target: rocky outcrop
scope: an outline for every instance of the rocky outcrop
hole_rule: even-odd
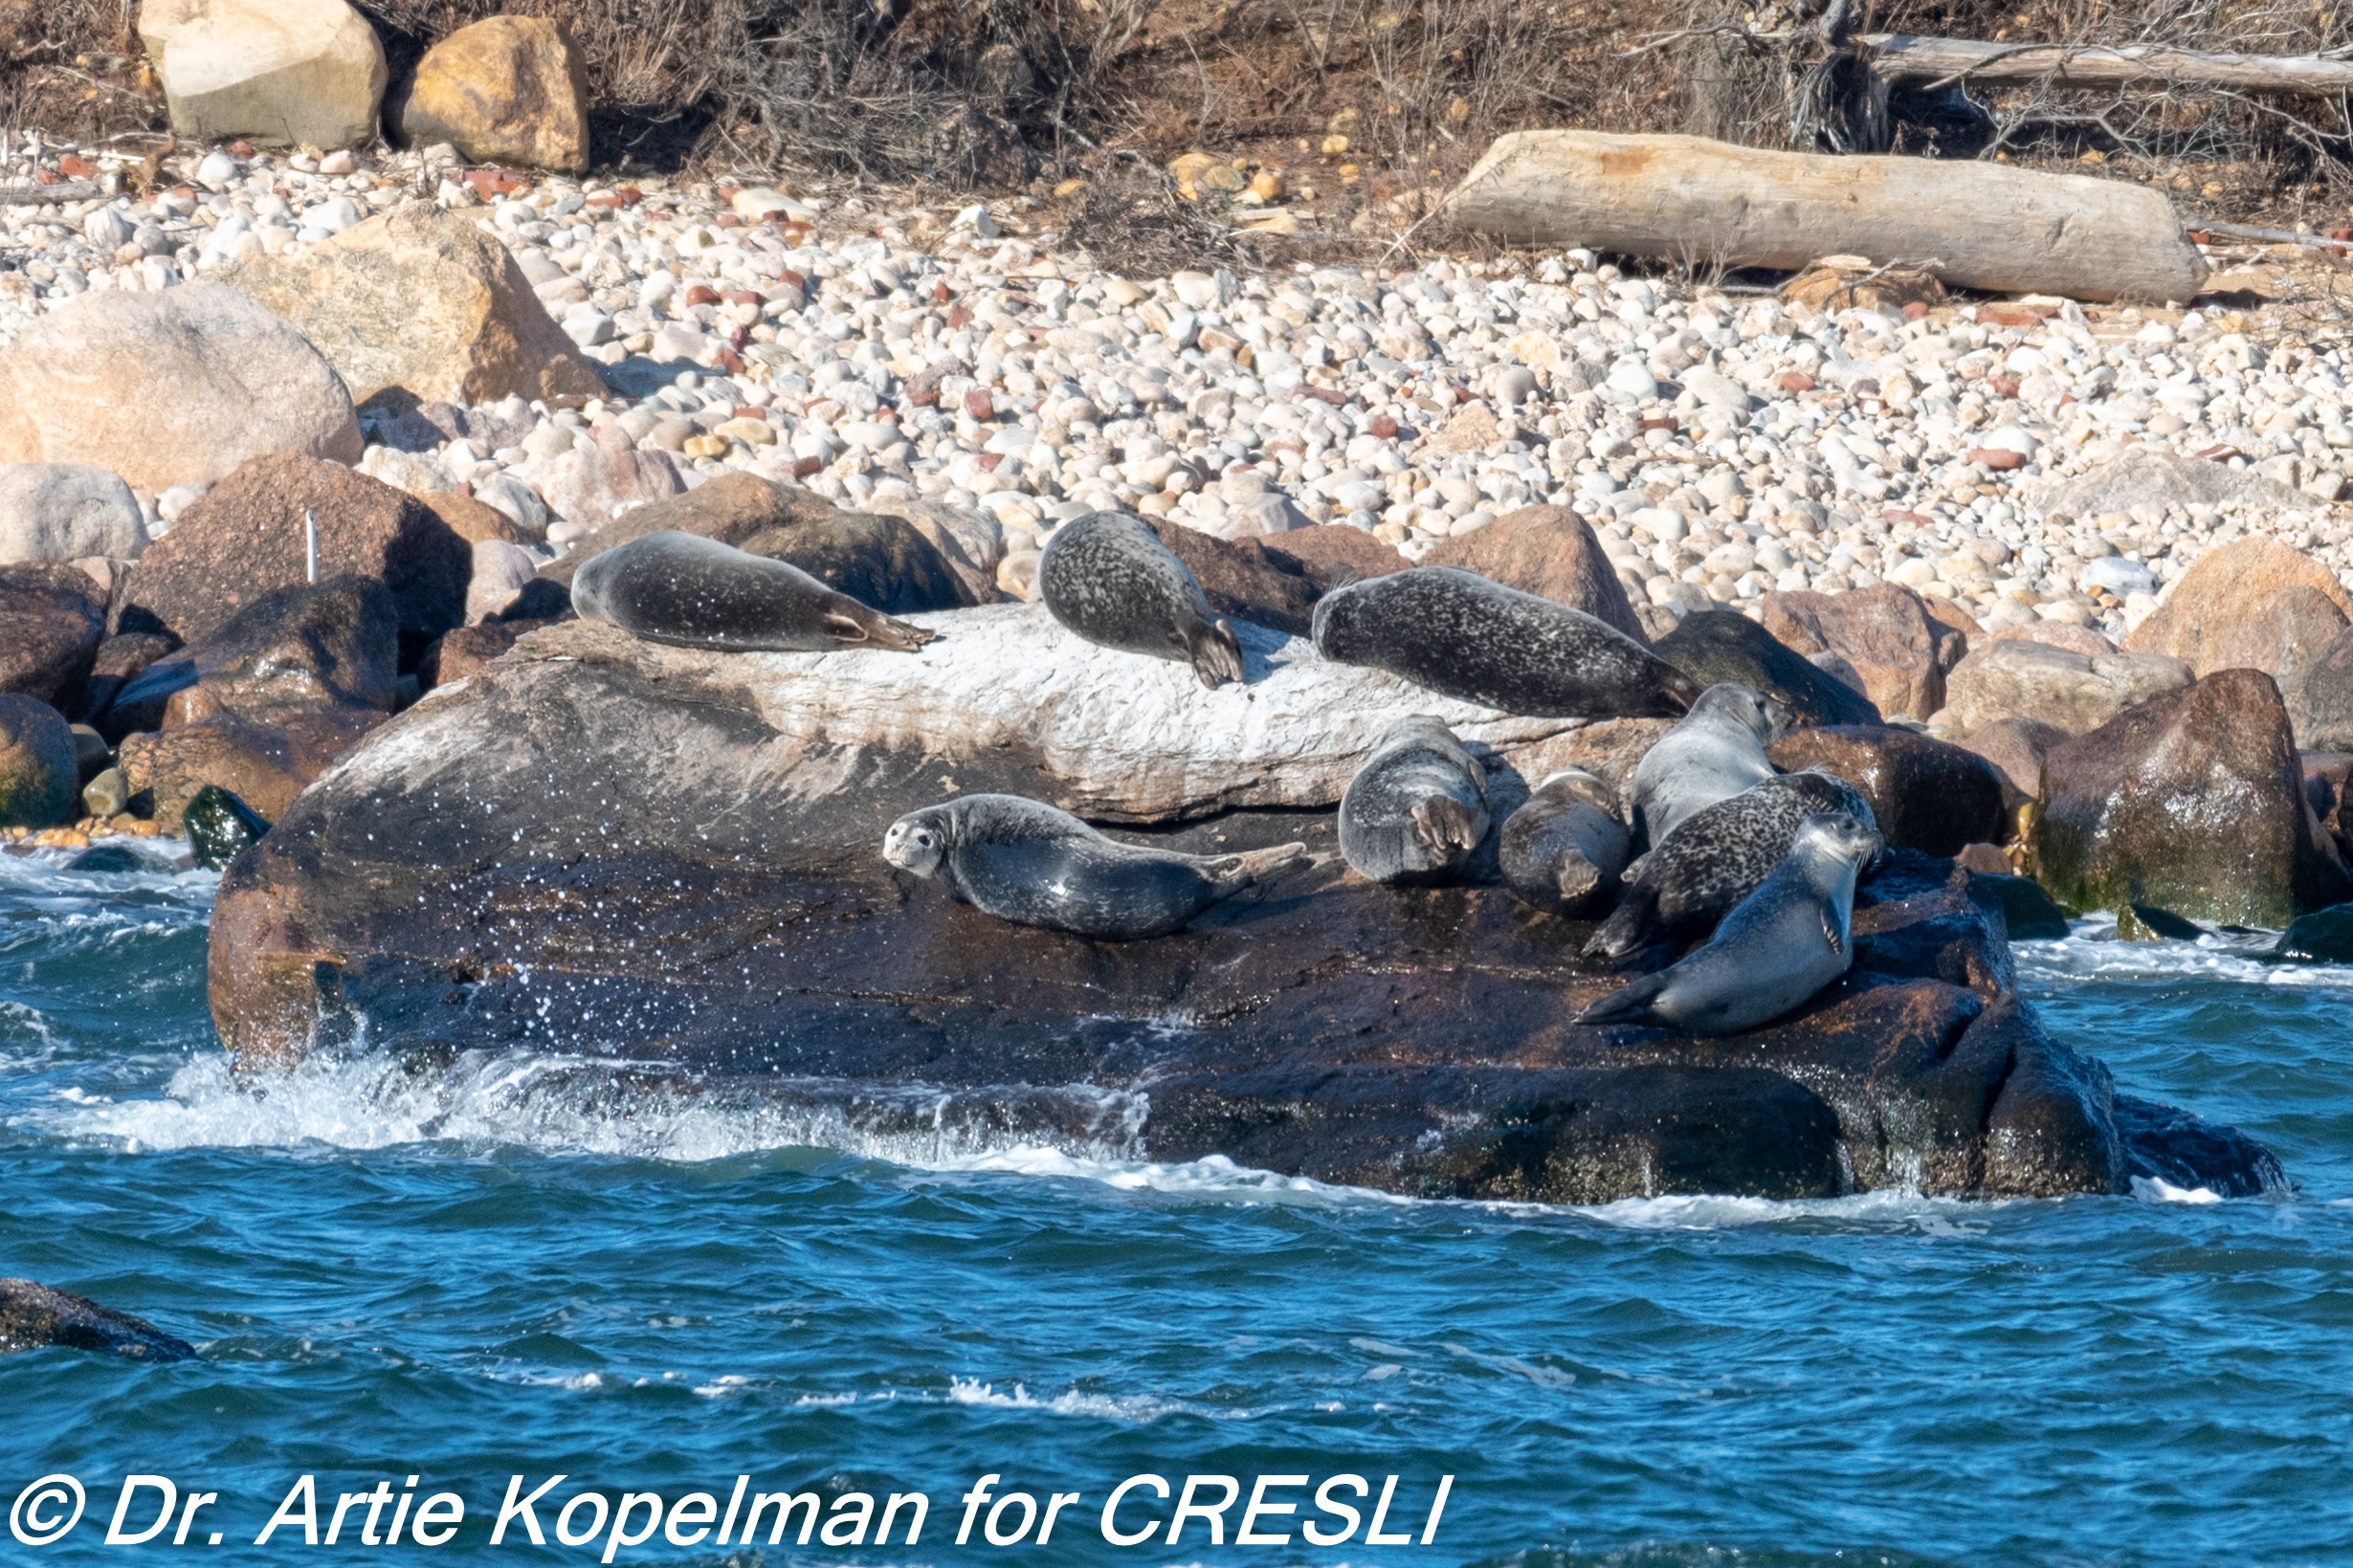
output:
[[[1422,558],[1422,564],[1457,566],[1591,614],[1645,645],[1650,641],[1610,563],[1588,525],[1571,508],[1547,504],[1525,507],[1504,514],[1466,536],[1442,541]]]
[[[133,813],[153,819],[165,832],[179,832],[189,806],[209,785],[228,789],[267,819],[283,814],[302,790],[388,716],[382,711],[347,707],[281,717],[267,724],[224,713],[155,733],[133,734],[121,743],[120,764]]]
[[[2279,684],[2298,746],[2311,750],[2353,751],[2353,627],[2341,630],[2325,642],[2299,651],[2291,672],[2281,677]]]
[[[0,694],[0,827],[45,828],[69,819],[79,788],[78,763],[71,728],[64,717],[46,704],[21,695]]]
[[[1278,567],[1306,577],[1318,596],[1349,583],[1404,570],[1410,563],[1373,535],[1344,524],[1321,524],[1266,537],[1259,542],[1266,559]]]
[[[2277,630],[2285,618],[2274,602],[2285,589],[2307,588],[2320,595],[2342,613],[2353,614],[2353,602],[2331,570],[2290,547],[2257,535],[2205,552],[2165,593],[2157,609],[2141,622],[2125,639],[2126,651],[2164,653],[2186,661],[2200,678],[2222,669],[2245,667],[2278,675]]]
[[[1818,766],[1854,784],[1870,804],[1887,844],[1949,857],[1972,843],[2000,842],[2009,835],[2003,781],[1991,764],[1977,755],[1912,730],[1890,726],[1838,726],[1797,730],[1767,744],[1767,758],[1784,772]]]
[[[148,535],[137,500],[123,480],[105,470],[66,463],[0,463],[0,565],[26,561],[68,562],[92,556],[132,560],[147,546]]]
[[[470,548],[422,500],[341,466],[289,453],[253,460],[208,491],[133,568],[123,627],[130,630],[166,629],[191,644],[220,629],[245,607],[278,589],[304,585],[308,580],[305,518],[317,521],[319,579],[352,576],[382,584],[390,593],[409,651],[418,655],[430,638],[462,623],[472,556]]]
[[[2070,731],[2033,718],[2014,717],[1999,719],[1972,731],[1956,743],[1991,762],[2014,793],[2006,800],[2012,806],[2042,798],[2044,760],[2051,748],[2074,738]]]
[[[107,607],[92,578],[76,565],[43,563],[0,566],[0,693],[17,693],[66,712],[76,712],[105,629]]]
[[[2105,726],[2050,750],[2045,759],[2046,802],[2033,840],[2038,878],[2063,905],[2079,912],[2144,905],[2198,920],[2283,928],[2300,912],[2344,901],[2353,892],[2337,849],[2312,817],[2286,712],[2273,680],[2256,671],[2228,670],[2201,679],[2193,688],[2130,709]]]
[[[386,56],[370,24],[343,0],[146,0],[140,10],[139,32],[162,79],[174,133],[203,144],[244,137],[261,143],[334,149],[368,142],[376,133],[377,110],[388,78]]]
[[[577,406],[607,391],[595,368],[551,318],[510,252],[470,220],[429,204],[409,204],[390,213],[369,218],[292,258],[254,254],[218,270],[218,280],[250,296],[299,328],[336,368],[358,404],[398,387],[420,401],[480,405],[517,396],[557,407]]]
[[[78,296],[21,329],[0,359],[0,452],[18,461],[88,465],[110,471],[133,487],[158,493],[176,485],[211,482],[264,453],[299,453],[346,464],[359,462],[364,449],[350,396],[333,367],[296,329],[244,294],[213,283],[190,283],[156,293],[94,292]]]
[[[495,16],[460,29],[436,43],[422,58],[398,121],[403,138],[412,146],[451,142],[472,162],[578,172],[588,167],[588,96],[585,59],[562,23],[535,17]]]
[[[453,1050],[627,1048],[634,1079],[668,1094],[749,1096],[845,1141],[920,1137],[930,1149],[1017,1138],[1167,1160],[1216,1155],[1280,1171],[1427,1195],[1595,1202],[1669,1190],[1812,1197],[1898,1182],[1939,1193],[2118,1192],[2132,1163],[2104,1071],[2047,1036],[2010,994],[1999,903],[1910,861],[1857,913],[1855,972],[1774,1028],[1724,1042],[1569,1022],[1617,980],[1580,966],[1585,925],[1532,915],[1497,886],[1387,889],[1344,870],[1331,813],[1357,760],[1401,713],[1439,712],[1482,760],[1500,814],[1579,730],[1463,709],[1365,670],[1320,664],[1300,642],[1245,629],[1250,684],[1205,691],[1179,666],[1113,657],[1065,636],[1038,606],[998,606],[925,618],[943,635],[921,653],[714,655],[648,646],[586,622],[539,630],[458,687],[436,692],[355,748],[225,873],[212,929],[211,1000],[225,1041],[249,1071],[282,1065],[366,1021],[370,1043],[429,1065]],[[1111,945],[995,920],[887,866],[877,851],[886,825],[913,806],[989,788],[1033,795],[1189,851],[1305,840],[1316,865],[1216,907],[1172,938]]]
[[[866,605],[893,616],[968,607],[978,602],[940,550],[911,523],[898,517],[844,512],[823,518],[793,521],[754,534],[741,545],[747,553],[788,563]]]
[[[1769,592],[1762,600],[1764,629],[1801,655],[1835,654],[1860,675],[1865,693],[1882,717],[1907,716],[1921,721],[1946,705],[1945,675],[1964,658],[1968,647],[1965,633],[1930,613],[1920,597],[1899,585],[1886,583],[1835,595],[1810,592]]]
[[[2190,686],[2195,678],[2187,663],[2165,654],[2147,652],[2089,656],[2031,640],[1990,641],[1956,665],[1946,680],[1945,721],[1965,736],[2007,718],[2024,718],[2079,734],[2098,727],[2132,706]]]
[[[395,603],[383,585],[366,579],[346,578],[277,590],[246,607],[218,630],[167,657],[152,661],[119,691],[101,718],[101,728],[112,737],[230,716],[267,725],[300,716],[344,709],[391,710],[395,694],[399,629]]]
[[[109,1309],[84,1298],[21,1278],[0,1279],[0,1355],[19,1354],[52,1346],[106,1352],[134,1359],[168,1362],[192,1358],[197,1352],[188,1344],[140,1318]]]
[[[1879,724],[1880,715],[1866,697],[1787,647],[1760,625],[1733,611],[1708,610],[1692,612],[1655,645],[1654,651],[1703,686],[1725,682],[1744,684],[1787,705],[1798,723],[1812,726]]]

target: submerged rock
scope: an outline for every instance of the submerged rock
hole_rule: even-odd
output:
[[[187,806],[184,824],[198,867],[219,870],[269,831],[270,824],[233,792],[213,784],[204,786]]]
[[[196,1356],[193,1347],[139,1318],[27,1279],[0,1279],[0,1355],[18,1354],[51,1346],[109,1352],[128,1358],[161,1361],[186,1360]]]
[[[2269,956],[2285,961],[2341,963],[2353,963],[2353,904],[2344,904],[2299,916],[2285,931]]]

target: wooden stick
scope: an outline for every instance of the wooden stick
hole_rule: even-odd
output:
[[[102,193],[97,185],[83,182],[66,182],[48,186],[27,185],[0,185],[0,205],[33,205],[61,204],[97,198]]]
[[[2158,45],[2115,47],[1998,43],[1891,33],[1858,34],[1875,73],[1895,79],[2018,84],[2049,79],[2069,86],[2178,85],[2226,88],[2256,93],[2332,95],[2353,89],[2353,61],[2318,55],[2272,56],[2207,53]]]

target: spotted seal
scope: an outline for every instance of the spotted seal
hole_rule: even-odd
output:
[[[1378,668],[1441,695],[1522,716],[1599,718],[1680,716],[1701,693],[1698,683],[1615,628],[1578,610],[1455,567],[1425,566],[1344,585],[1316,602],[1312,637],[1321,655],[1337,662]]]
[[[1521,900],[1547,913],[1572,918],[1587,915],[1614,894],[1632,851],[1632,836],[1619,815],[1615,792],[1603,781],[1583,770],[1571,769],[1550,775],[1504,822],[1499,840],[1499,863],[1507,887]]]
[[[1618,906],[1585,945],[1585,953],[1620,960],[1653,944],[1699,937],[1764,882],[1787,854],[1802,821],[1817,813],[1844,812],[1876,831],[1876,819],[1867,801],[1851,784],[1829,773],[1812,769],[1770,778],[1692,815],[1663,844],[1635,860],[1624,873],[1625,890]]]
[[[1189,664],[1206,688],[1244,678],[1240,643],[1228,621],[1213,618],[1198,579],[1140,519],[1118,513],[1095,512],[1068,520],[1054,532],[1035,568],[1039,596],[1056,621],[1080,638],[1114,650]]]
[[[1685,717],[1642,757],[1632,776],[1632,803],[1634,831],[1648,846],[1661,844],[1682,821],[1702,808],[1739,793],[1777,772],[1766,759],[1763,744],[1788,722],[1789,709],[1745,685],[1726,682],[1705,688]]]
[[[1857,873],[1882,848],[1878,831],[1847,813],[1814,813],[1802,820],[1787,854],[1760,886],[1725,916],[1711,940],[1661,972],[1646,975],[1593,1004],[1578,1015],[1580,1024],[1640,1023],[1661,1025],[1695,1036],[1723,1036],[1749,1030],[1793,1010],[1849,971],[1853,960],[1852,915]]]
[[[1303,843],[1215,856],[1199,856],[1112,841],[1076,816],[1029,798],[999,794],[973,794],[907,813],[886,830],[881,852],[889,863],[928,879],[944,873],[952,894],[1002,919],[1108,940],[1135,940],[1177,932],[1209,907],[1257,882],[1307,862]]]
[[[1443,722],[1429,715],[1413,715],[1395,724],[1348,784],[1339,809],[1339,838],[1344,859],[1358,873],[1377,882],[1427,886],[1447,879],[1477,849],[1490,825],[1483,770]]]
[[[647,534],[595,555],[580,566],[572,581],[571,603],[581,617],[615,625],[647,641],[709,650],[812,651],[865,648],[910,651],[932,640],[936,633],[881,613],[788,563],[753,555],[699,535],[668,529]]]

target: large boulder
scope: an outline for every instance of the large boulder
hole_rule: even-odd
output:
[[[180,649],[180,640],[161,632],[126,632],[105,638],[96,651],[78,712],[85,721],[96,722],[124,687],[153,664]]]
[[[1649,640],[1608,557],[1586,521],[1568,507],[1545,504],[1525,507],[1504,514],[1468,535],[1442,541],[1422,558],[1422,564],[1457,566],[1594,615],[1646,646]]]
[[[1765,749],[1769,762],[1785,772],[1818,766],[1851,783],[1872,806],[1880,832],[1891,847],[1910,848],[1937,856],[1952,856],[1973,843],[2000,843],[2009,832],[2003,778],[1986,759],[1910,729],[1892,726],[1861,725],[1799,729],[1772,740]]]
[[[132,811],[152,818],[164,831],[179,833],[189,806],[207,786],[219,786],[236,795],[268,820],[285,813],[304,787],[389,716],[371,709],[344,708],[288,715],[263,724],[226,712],[164,731],[132,735],[120,747],[120,762]]]
[[[1732,610],[1694,611],[1656,643],[1654,651],[1703,686],[1725,682],[1744,684],[1787,705],[1799,725],[1878,725],[1882,716],[1867,697],[1798,654],[1757,623]]]
[[[681,494],[687,488],[666,453],[638,449],[618,426],[601,426],[590,431],[587,442],[559,456],[550,466],[541,488],[548,506],[571,527],[566,535],[549,534],[552,540],[606,533],[620,515]],[[597,540],[597,549],[624,541],[626,535],[617,534]]]
[[[757,533],[741,544],[746,552],[790,563],[849,596],[893,616],[969,607],[978,601],[937,546],[908,520],[892,516],[841,512],[828,518],[792,521]]]
[[[2298,746],[2308,750],[2353,751],[2353,628],[2347,628],[2320,645],[2299,651],[2292,669],[2280,677],[2279,683]]]
[[[411,204],[359,223],[296,257],[253,254],[222,268],[216,276],[297,326],[333,364],[359,404],[397,387],[421,400],[480,405],[517,396],[556,406],[575,406],[606,394],[599,373],[549,315],[511,253],[467,218],[428,204]]]
[[[1955,743],[1989,762],[2014,792],[2008,799],[2012,806],[2042,799],[2044,761],[2051,748],[2073,739],[2073,731],[2029,717],[2010,717],[1975,728]]]
[[[19,694],[0,694],[0,827],[46,828],[72,818],[79,788],[78,762],[71,726],[63,716],[46,704]]]
[[[1145,519],[1146,525],[1197,578],[1213,615],[1242,621],[1290,634],[1306,636],[1312,629],[1313,605],[1320,592],[1310,576],[1272,555],[1266,541],[1287,536],[1225,540],[1164,519]]]
[[[2164,653],[2186,661],[2200,678],[2221,669],[2248,666],[2277,676],[2277,631],[2286,607],[2274,607],[2283,590],[2308,587],[2344,613],[2353,615],[2353,602],[2331,570],[2290,547],[2260,536],[2251,536],[2204,553],[2166,591],[2156,608],[2126,636],[2126,651]]]
[[[547,629],[367,739],[226,871],[211,930],[211,995],[224,1040],[247,1071],[270,1071],[356,1031],[429,1074],[456,1052],[625,1049],[651,1093],[722,1093],[873,1140],[918,1134],[934,1149],[1033,1141],[1167,1160],[1220,1156],[1282,1172],[1418,1194],[1585,1203],[1677,1190],[1825,1197],[1871,1186],[1983,1194],[2121,1191],[2140,1156],[2118,1133],[2106,1073],[2045,1034],[2008,989],[1998,905],[1923,886],[1857,916],[1872,962],[1766,1031],[1718,1042],[1571,1021],[1618,979],[1581,967],[1582,924],[1527,917],[1501,887],[1391,890],[1344,870],[1329,811],[1369,741],[1404,712],[1439,710],[1485,761],[1498,802],[1547,766],[1568,724],[1479,714],[1248,628],[1249,684],[1204,691],[1183,668],[1080,645],[1034,606],[999,606],[926,618],[943,636],[921,654],[717,654],[652,646],[588,622]],[[1055,801],[1109,822],[1149,820],[1151,840],[1198,852],[1303,838],[1318,861],[1156,940],[1112,945],[999,921],[886,866],[876,850],[896,815],[952,794],[996,788]]]
[[[0,565],[24,561],[68,562],[90,557],[134,559],[147,546],[148,536],[137,499],[120,477],[102,469],[68,463],[0,463]]]
[[[344,578],[275,590],[238,611],[226,625],[171,656],[153,661],[118,692],[100,723],[109,737],[189,724],[226,714],[269,725],[293,717],[343,709],[391,710],[395,696],[399,629],[395,602],[382,584],[367,579]]]
[[[2229,670],[2203,678],[2194,686],[2127,711],[2100,728],[2050,750],[2045,759],[2046,799],[2033,842],[2038,878],[2059,902],[2077,912],[2145,905],[2195,919],[2283,929],[2298,913],[2353,898],[2353,887],[2334,845],[2312,816],[2286,711],[2274,681],[2257,671]]]
[[[385,54],[369,23],[343,0],[144,0],[138,29],[164,86],[174,133],[202,144],[237,138],[334,149],[372,141],[388,72]]]
[[[1773,592],[1761,600],[1764,628],[1801,655],[1833,654],[1845,660],[1861,677],[1866,695],[1881,715],[1924,720],[1946,705],[1945,675],[1964,658],[1968,647],[1966,632],[1931,613],[1920,595],[1898,584],[1882,583],[1868,588],[1842,593]]]
[[[19,1354],[51,1346],[105,1352],[139,1360],[173,1361],[192,1358],[197,1352],[188,1344],[144,1320],[28,1279],[0,1278],[0,1355]]]
[[[2310,499],[2251,469],[2232,469],[2224,462],[2186,455],[2155,443],[2137,443],[2106,461],[2067,479],[2050,478],[2025,488],[2022,497],[2029,512],[2037,517],[2058,514],[2087,519],[2147,505],[2238,502],[2274,505],[2310,504]]]
[[[1986,643],[1956,665],[1946,679],[1945,718],[1960,734],[1969,734],[2008,718],[2027,718],[2076,733],[2096,729],[2133,705],[2191,686],[2195,678],[2187,663],[2161,653],[2115,653],[2093,657],[2038,642],[2002,639]]]
[[[0,451],[16,460],[90,465],[111,471],[133,487],[158,493],[179,484],[211,483],[263,453],[289,453],[345,463],[357,463],[364,449],[350,396],[335,370],[298,330],[242,293],[213,283],[191,283],[156,293],[96,292],[79,295],[21,329],[0,359]]]
[[[457,30],[433,46],[421,60],[398,121],[403,138],[412,146],[451,142],[472,162],[582,172],[589,163],[588,91],[585,59],[561,22],[526,16],[495,16]]]
[[[84,686],[105,631],[107,606],[94,580],[78,566],[47,563],[30,563],[0,567],[0,693],[17,693],[66,712],[78,712]]]
[[[1369,533],[1344,524],[1321,524],[1268,536],[1259,542],[1266,559],[1280,568],[1305,576],[1318,596],[1347,584],[1406,569],[1410,563],[1397,551]]]
[[[340,465],[294,454],[255,458],[207,492],[137,563],[130,578],[124,630],[167,630],[191,643],[215,633],[244,607],[267,594],[309,582],[305,516],[317,524],[319,580],[349,575],[381,583],[390,591],[409,651],[417,653],[432,637],[462,623],[472,559],[470,547],[424,501]]]

